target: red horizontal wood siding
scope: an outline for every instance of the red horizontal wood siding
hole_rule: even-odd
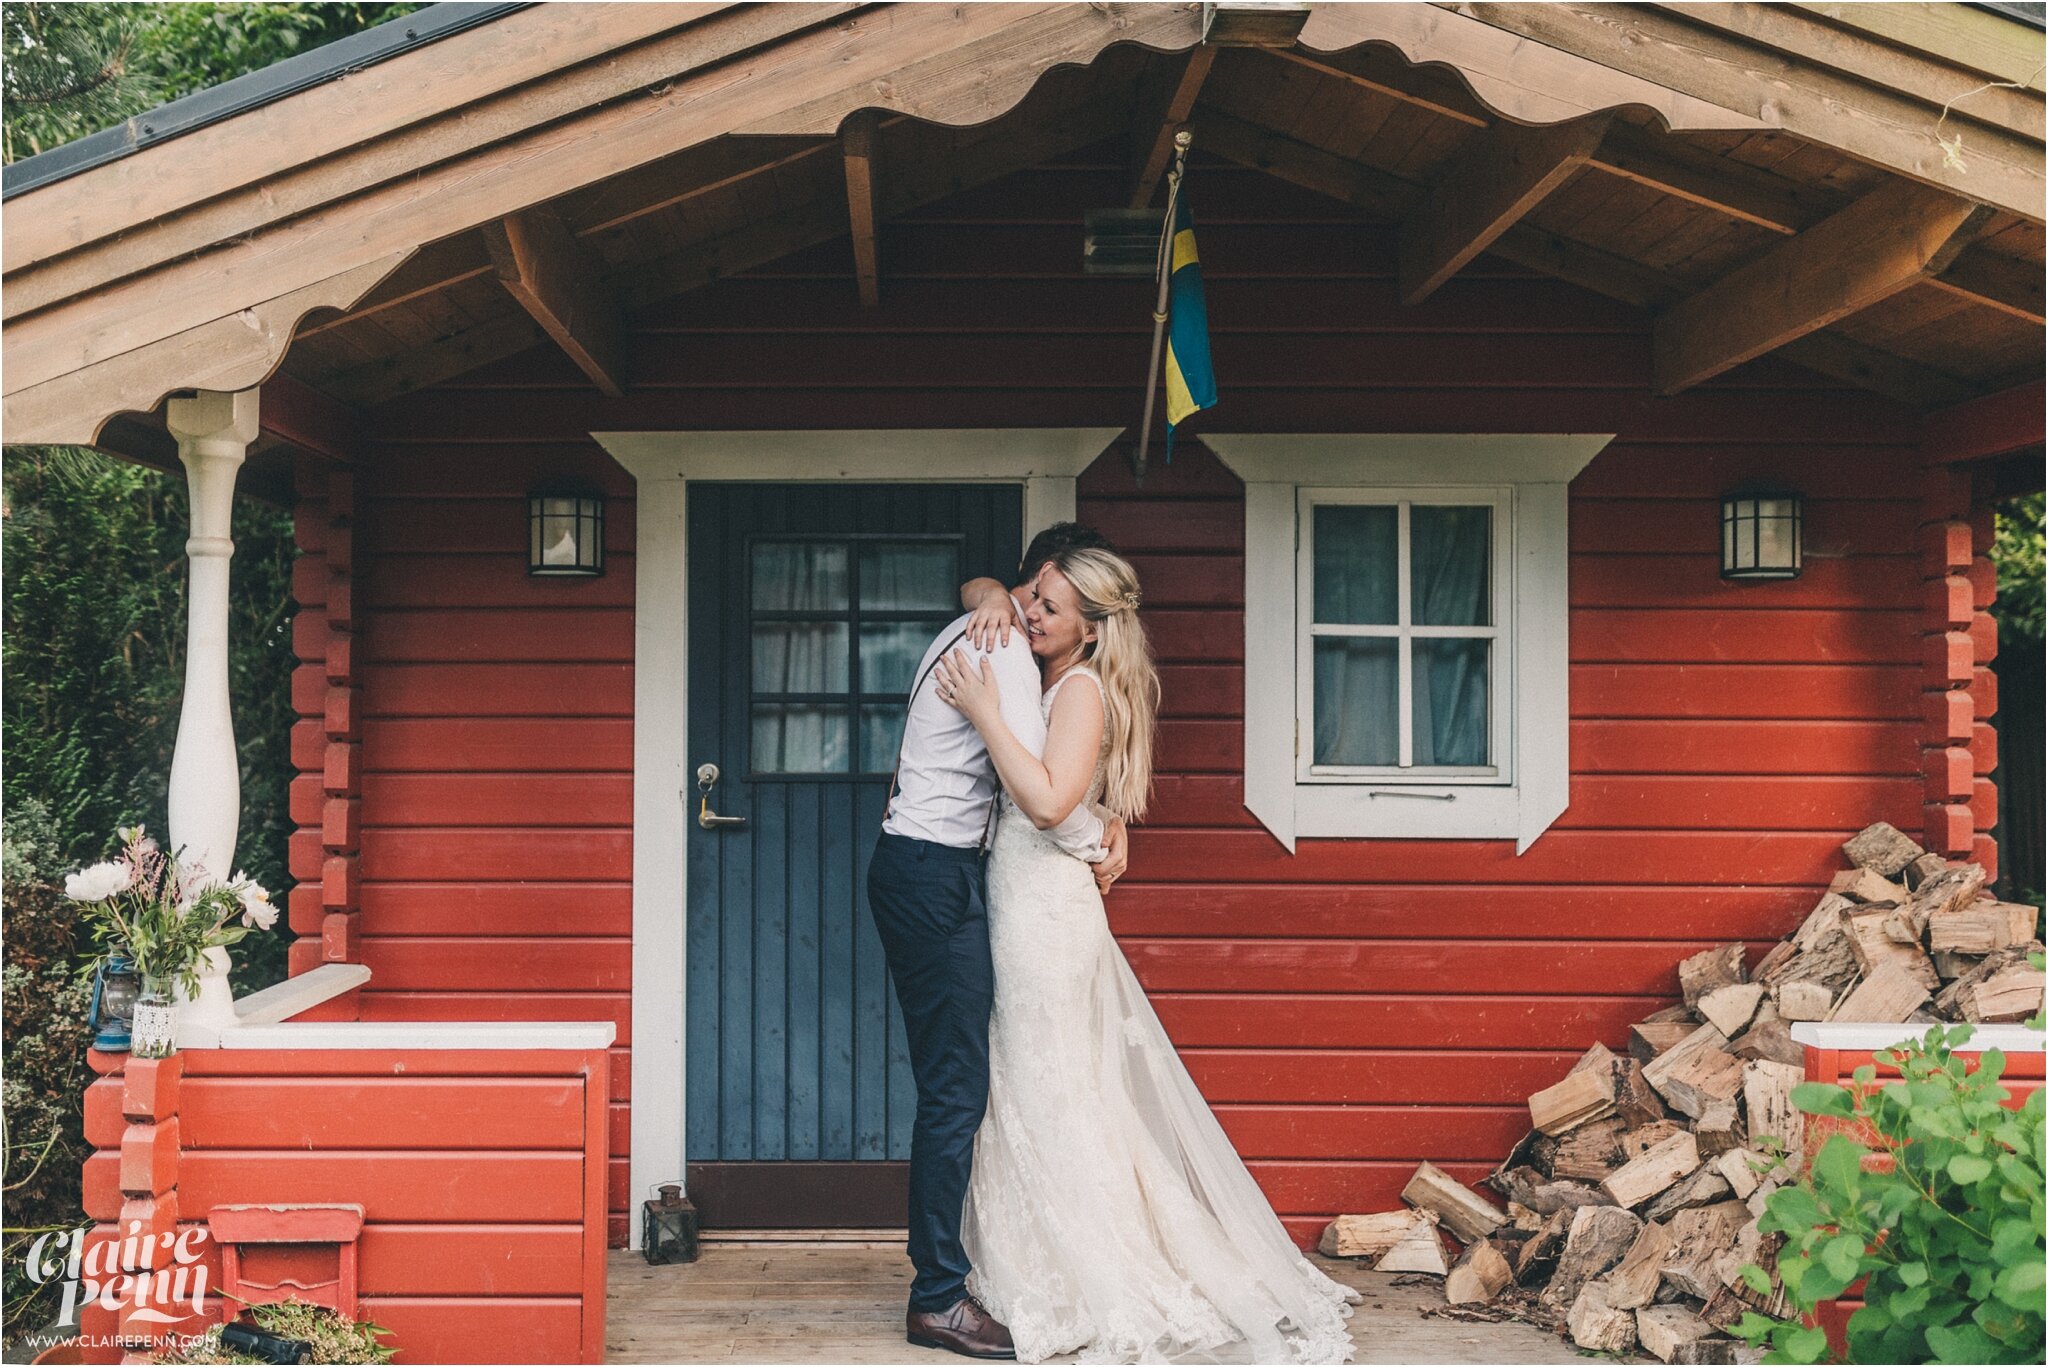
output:
[[[1416,308],[1397,303],[1392,232],[1255,173],[1202,164],[1202,246],[1221,403],[1188,431],[1614,432],[1617,437],[1574,483],[1571,511],[1571,808],[1521,857],[1506,842],[1306,842],[1290,857],[1242,809],[1243,506],[1240,484],[1192,438],[1136,486],[1120,447],[1082,476],[1079,513],[1133,555],[1164,684],[1158,801],[1110,908],[1112,923],[1190,1064],[1296,1233],[1309,1238],[1328,1214],[1391,1204],[1416,1159],[1476,1178],[1514,1139],[1523,1098],[1674,993],[1676,960],[1710,942],[1770,940],[1794,925],[1838,862],[1838,842],[1871,819],[1918,824],[1921,678],[1911,420],[1882,399],[1767,358],[1670,399],[1650,395],[1648,315],[1484,256]],[[815,249],[635,313],[630,393],[608,400],[547,345],[382,406],[359,487],[358,654],[363,771],[359,911],[371,1018],[615,1018],[623,1087],[629,996],[634,485],[586,435],[593,430],[1127,425],[1135,421],[1150,321],[1145,282],[1080,275],[1079,213],[1119,194],[1117,154],[1104,148],[1013,177],[884,227],[882,305],[857,307],[846,243]],[[1718,494],[1766,475],[1806,493],[1807,574],[1790,583],[1735,587],[1718,578]],[[609,573],[581,584],[524,574],[524,491],[569,476],[606,491]],[[624,1232],[627,1096],[613,1108],[614,1236]]]

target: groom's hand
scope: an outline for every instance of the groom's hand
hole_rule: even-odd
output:
[[[1128,834],[1125,822],[1120,818],[1113,818],[1106,827],[1104,843],[1108,853],[1104,859],[1093,866],[1095,879],[1100,893],[1106,894],[1110,888],[1125,872],[1128,866]]]

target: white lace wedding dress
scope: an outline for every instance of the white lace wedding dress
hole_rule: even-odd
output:
[[[968,1291],[1011,1330],[1020,1362],[1079,1351],[1083,1362],[1169,1361],[1343,1363],[1354,1351],[1345,1321],[1359,1295],[1322,1274],[1295,1247],[1188,1075],[1110,931],[1089,865],[1061,852],[1005,795],[988,863],[988,909],[995,978],[988,1113],[977,1134],[961,1235],[971,1262]],[[1055,694],[1085,669],[1074,669],[1043,694],[1048,716]],[[1104,773],[1100,759],[1086,800],[1098,800]]]

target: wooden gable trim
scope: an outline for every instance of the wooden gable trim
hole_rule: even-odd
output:
[[[1531,43],[1619,73],[1668,93],[1750,121],[1750,126],[1776,128],[1912,178],[2041,222],[2048,179],[2041,136],[1976,121],[1976,100],[1952,114],[1942,136],[1963,133],[1962,153],[1946,156],[1935,134],[1941,107],[1908,92],[1834,69],[1845,65],[1861,71],[1885,70],[1888,50],[1847,30],[1834,30],[1835,44],[1860,44],[1860,50],[1839,51],[1833,67],[1695,19],[1690,5],[1679,13],[1643,4],[1599,4],[1554,0],[1550,3],[1446,3],[1433,7],[1488,27],[1505,40]],[[1785,10],[1774,23],[1773,41],[1790,42],[1778,30],[1793,22],[1795,12],[1780,6],[1706,6],[1709,12]],[[1343,6],[1336,9],[1377,12],[1406,6]],[[1960,95],[1977,82],[1963,81],[1953,93]],[[1667,120],[1671,127],[1702,126]]]
[[[706,30],[723,36],[711,52],[668,62],[669,81],[647,98],[571,104],[570,111],[469,152],[428,165],[411,149],[383,164],[381,180],[322,207],[221,241],[211,251],[159,262],[120,282],[65,297],[9,326],[1,340],[10,410],[21,391],[60,382],[69,396],[7,434],[12,441],[90,443],[108,413],[195,383],[182,334],[223,323],[234,327],[253,299],[277,300],[416,249],[420,244],[496,220],[727,133],[830,135],[855,110],[872,105],[954,126],[987,122],[1009,110],[1052,66],[1090,63],[1114,42],[1134,42],[1169,51],[1189,48],[1199,39],[1200,11],[1186,6],[971,5],[902,5],[870,10],[820,29],[824,11],[801,5],[751,7],[710,17]],[[276,365],[292,334],[276,334],[262,357],[263,374]],[[99,395],[117,385],[103,366],[119,365],[124,401],[109,407]],[[252,382],[208,379],[207,387],[237,388]],[[457,110],[446,117],[457,124],[477,112]],[[33,215],[33,194],[16,207]]]
[[[1992,209],[1909,180],[1895,180],[1662,313],[1654,330],[1653,389],[1670,395],[1939,274],[1990,216]]]
[[[618,298],[598,272],[597,265],[551,208],[541,205],[483,226],[483,235],[498,277],[508,292],[602,392],[613,398],[624,394],[625,335]]]

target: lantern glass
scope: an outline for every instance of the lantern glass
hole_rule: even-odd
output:
[[[1778,580],[1798,577],[1803,566],[1802,525],[1802,499],[1797,493],[1769,491],[1738,491],[1722,497],[1722,578],[1738,580]]]
[[[529,574],[537,576],[568,577],[589,577],[603,574],[604,507],[601,497],[577,492],[543,492],[530,495]]]
[[[96,981],[91,1025],[95,1032],[94,1047],[103,1052],[124,1052],[130,1048],[132,1022],[140,984],[132,961],[119,952],[112,952],[101,964]]]

